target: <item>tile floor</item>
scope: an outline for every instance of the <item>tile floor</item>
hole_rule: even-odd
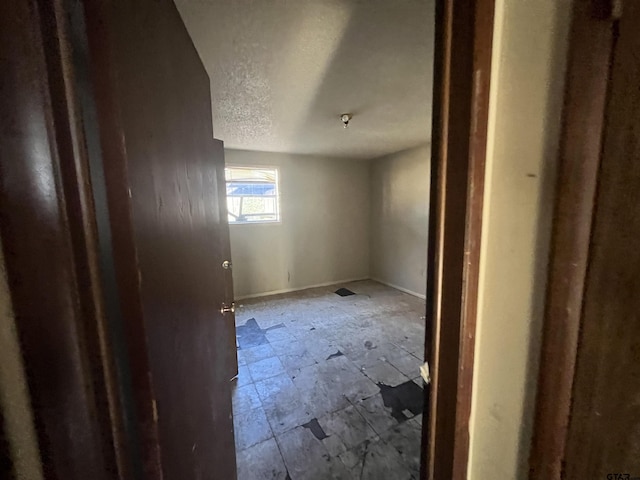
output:
[[[372,281],[362,281],[269,297],[240,301],[236,314],[239,374],[233,388],[233,405],[239,480],[288,479],[292,480],[417,479],[419,474],[423,384],[419,374],[424,342],[424,301]],[[332,293],[339,287],[345,287],[357,294],[342,297]]]

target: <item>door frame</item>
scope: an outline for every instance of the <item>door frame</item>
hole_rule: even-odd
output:
[[[469,1],[441,0],[436,3],[432,149],[427,281],[427,319],[425,345],[425,357],[431,366],[432,378],[426,393],[423,426],[422,479],[427,480],[462,480],[467,478],[470,436],[469,431],[472,395],[483,208],[495,0],[477,0]]]
[[[0,128],[0,232],[10,300],[28,387],[28,401],[33,412],[38,458],[29,461],[39,461],[44,479],[98,479],[124,478],[128,471],[125,456],[126,444],[115,362],[111,345],[99,258],[98,234],[95,221],[86,147],[76,89],[69,19],[70,8],[62,1],[21,1],[3,4],[0,28],[13,37],[1,43],[0,51],[7,67],[0,70],[1,81],[0,100],[7,128]]]
[[[558,176],[553,220],[547,289],[543,326],[534,426],[529,462],[529,478],[533,480],[560,479],[565,459],[580,330],[591,233],[601,155],[611,65],[616,33],[617,14],[612,0],[575,0],[573,8],[573,18],[569,38],[569,49],[559,155]]]

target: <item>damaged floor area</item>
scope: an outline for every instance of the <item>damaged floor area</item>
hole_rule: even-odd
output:
[[[239,480],[287,479],[294,480],[419,479],[423,400],[423,383],[419,373],[424,345],[424,301],[373,281],[363,281],[344,284],[339,294],[335,293],[337,286],[311,289],[299,292],[243,301],[236,314],[239,374],[232,390]],[[345,288],[355,293],[342,296]]]

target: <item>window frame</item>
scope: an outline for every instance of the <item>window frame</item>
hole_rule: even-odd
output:
[[[227,213],[227,217],[226,218],[229,225],[270,225],[283,223],[282,222],[280,203],[280,172],[279,167],[272,165],[256,165],[225,164],[225,206]],[[248,221],[229,221],[229,205],[228,200],[230,197],[226,192],[226,188],[228,183],[227,176],[227,169],[256,170],[273,170],[275,173],[275,186],[276,194],[273,196],[265,196],[265,198],[275,198],[275,213],[276,219],[272,220]],[[251,195],[232,195],[230,196],[240,198],[245,196],[248,197],[260,198],[259,196]]]

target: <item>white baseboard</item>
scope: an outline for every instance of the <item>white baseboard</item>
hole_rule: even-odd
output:
[[[246,295],[235,297],[236,301],[245,299],[256,298],[275,295],[310,289],[315,288],[341,284],[352,282],[361,281],[370,279],[370,277],[362,277],[358,278],[331,281],[317,284],[292,288],[276,290],[261,293]]]
[[[275,295],[305,290],[309,289],[342,284],[352,282],[368,280],[372,280],[411,295],[422,299],[426,299],[426,295],[415,292],[410,290],[374,277],[362,277],[358,278],[354,278],[327,282],[305,286],[270,291],[254,294],[239,296],[234,299],[241,300]]]
[[[382,284],[393,288],[403,292],[422,299],[426,301],[426,296],[425,294],[421,294],[413,291],[385,281],[378,278],[372,277],[370,279]]]

